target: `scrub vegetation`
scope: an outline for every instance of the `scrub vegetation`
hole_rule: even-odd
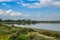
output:
[[[10,26],[0,24],[0,40],[60,40],[60,32],[52,31],[48,30],[36,29],[28,28],[16,27],[14,25]]]

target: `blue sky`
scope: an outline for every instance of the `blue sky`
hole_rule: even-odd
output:
[[[39,20],[60,20],[60,0],[0,0],[0,19],[26,19]]]

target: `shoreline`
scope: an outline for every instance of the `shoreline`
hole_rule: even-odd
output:
[[[52,40],[59,39],[60,38],[60,32],[56,32],[57,31],[43,30],[43,29],[36,29],[36,28],[26,28],[26,27],[7,26],[7,25],[2,25],[2,26],[0,26],[0,35],[6,35],[7,40],[9,36],[9,39],[15,39],[18,38],[19,36],[23,35],[23,36],[29,36],[30,37],[30,35],[33,35],[33,38],[34,38],[34,35],[37,36],[38,38],[43,37],[43,39],[52,39]],[[11,38],[11,37],[16,37],[16,38]],[[3,38],[5,37],[3,36]],[[2,31],[4,31],[2,32]],[[7,36],[7,35],[9,35]],[[39,37],[39,36],[41,36]],[[1,36],[0,36],[1,37]],[[19,39],[20,39],[20,38]],[[37,38],[36,39],[37,39]]]
[[[21,27],[20,25],[19,28],[28,28],[29,30],[29,28],[38,30],[49,31],[56,32],[60,32],[60,31],[53,30],[43,29],[38,28],[26,27],[21,26],[23,27]],[[14,26],[17,27],[18,27],[18,26]]]

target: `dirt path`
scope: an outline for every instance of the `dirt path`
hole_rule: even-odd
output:
[[[41,34],[40,34],[37,32],[30,32],[32,33],[28,33],[28,35],[34,35],[34,34],[42,37],[51,39],[56,40],[58,40],[54,38],[56,37],[51,37]]]

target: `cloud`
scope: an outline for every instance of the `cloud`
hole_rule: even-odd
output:
[[[60,1],[52,3],[53,6],[60,7]]]
[[[3,10],[0,10],[0,15],[3,14]]]
[[[11,9],[7,10],[0,10],[0,17],[3,19],[21,19],[19,18],[23,19],[27,18],[27,19],[32,15],[28,14],[25,14],[20,12],[16,12]]]
[[[6,3],[2,3],[2,5],[7,6],[7,4]]]
[[[10,2],[15,0],[0,0],[0,2]]]
[[[39,8],[40,6],[40,4],[39,3],[36,3],[32,4],[22,4],[22,6],[29,8]]]
[[[25,3],[21,0],[21,4],[23,7],[32,8],[36,8],[40,7],[40,3],[35,2],[31,4],[29,3]],[[28,0],[31,2],[32,2],[32,0]],[[33,1],[34,1],[35,0],[33,0]]]
[[[11,9],[10,9],[6,11],[6,15],[7,14],[11,16],[21,16],[23,14],[19,12],[15,12]]]
[[[15,12],[11,9],[10,9],[6,11],[2,10],[0,10],[0,15],[2,15],[9,16],[7,15],[12,16],[21,16],[23,14],[19,12]]]
[[[11,6],[5,3],[2,3],[2,5],[7,7],[10,8],[11,8]]]
[[[28,0],[31,1],[36,1],[34,0]]]
[[[32,15],[28,14],[23,14],[22,16],[26,17],[30,17]]]
[[[12,13],[9,15],[14,16],[21,16],[23,14],[19,13]]]
[[[23,7],[30,8],[36,8],[47,7],[51,7],[51,6],[55,7],[53,6],[60,7],[60,1],[58,0],[59,1],[55,0],[37,0],[40,2],[35,1],[37,2],[29,3],[25,3],[23,2],[25,1],[21,0],[21,4]],[[32,0],[30,0],[28,1],[32,2]]]
[[[20,4],[24,7],[29,8],[35,8],[48,7],[60,7],[60,0],[28,0],[29,2],[29,3],[23,0],[0,0],[0,2],[9,2],[14,1],[18,4]],[[1,4],[4,5],[10,8],[10,6],[4,3]],[[32,3],[31,4],[31,2],[32,2]]]
[[[14,10],[10,9],[5,12],[7,13],[12,13],[13,11]]]
[[[56,1],[58,0],[41,0],[40,3],[42,5],[48,7],[46,6],[51,6],[55,7],[53,6],[60,7],[60,3],[59,5],[60,1],[60,0]]]
[[[37,14],[38,17],[40,17],[40,14]]]
[[[15,2],[18,4],[20,4],[20,2]]]
[[[4,11],[5,10],[0,10],[0,15],[11,16],[16,16],[27,17],[32,16],[28,14],[24,14],[20,12],[16,12],[11,9],[8,10]]]

